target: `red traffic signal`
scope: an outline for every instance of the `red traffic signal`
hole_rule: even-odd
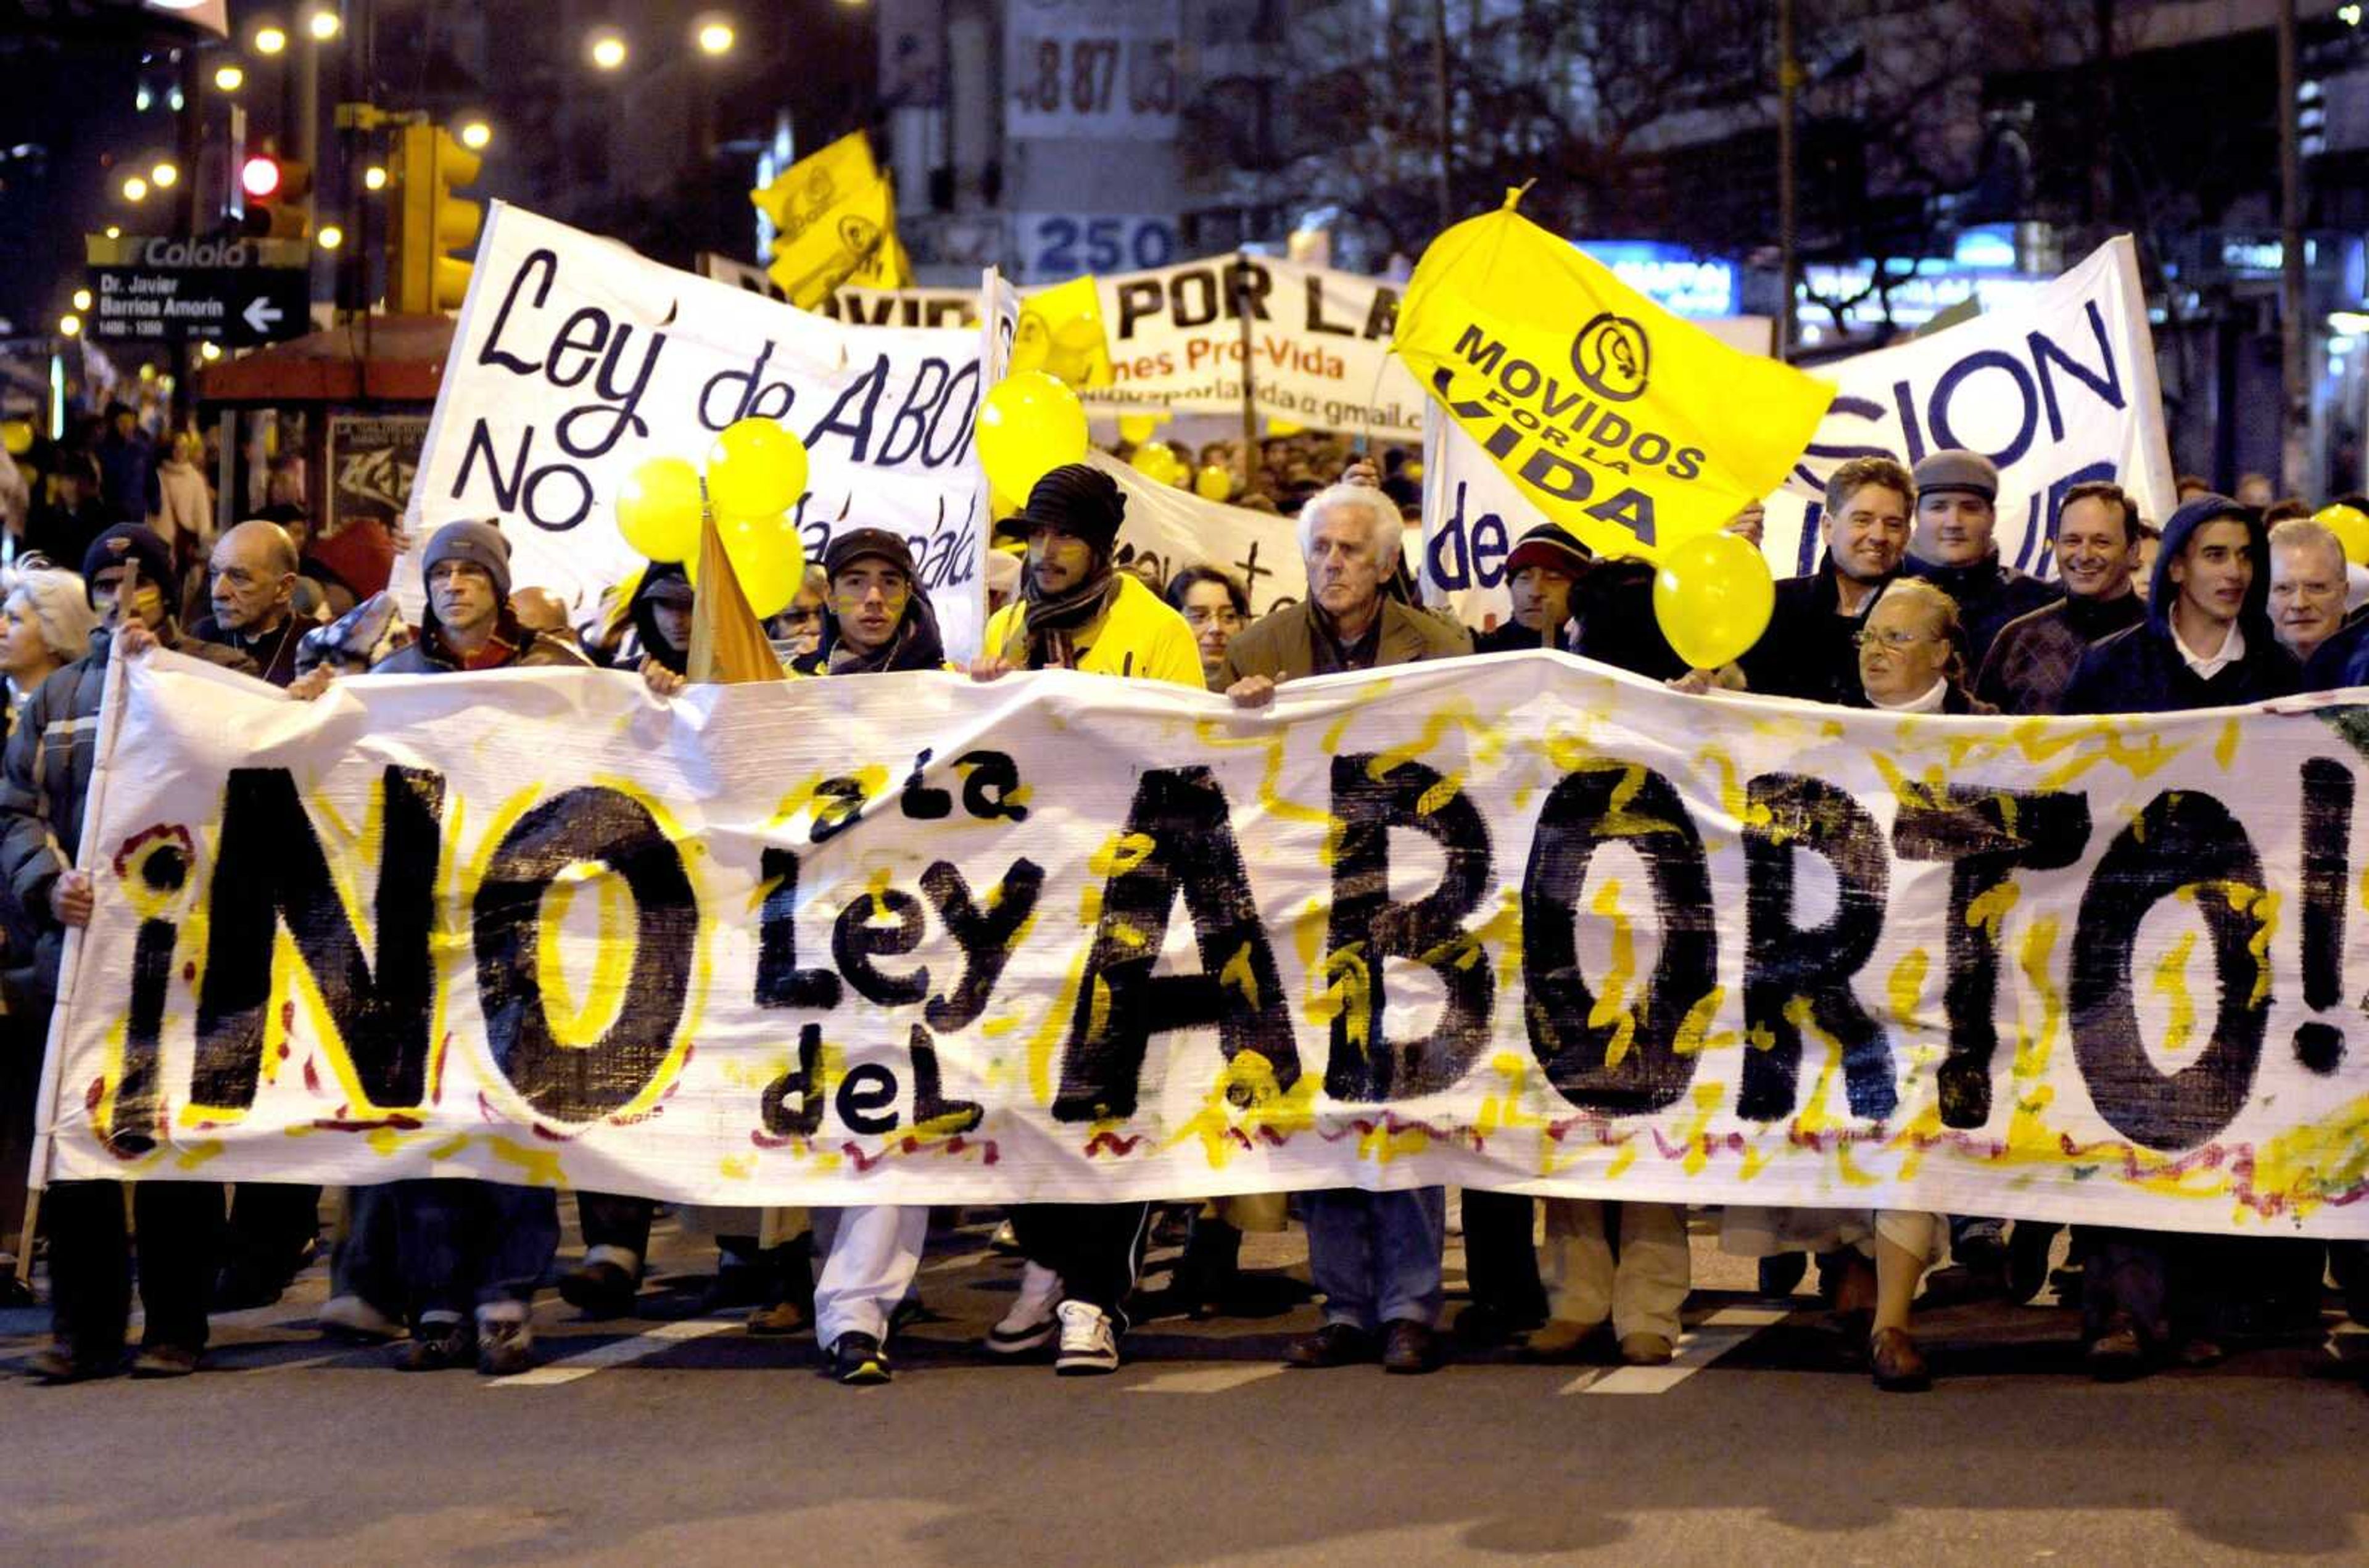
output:
[[[268,200],[278,193],[283,180],[279,159],[267,155],[259,155],[246,158],[240,171],[240,186],[248,198],[258,200]]]

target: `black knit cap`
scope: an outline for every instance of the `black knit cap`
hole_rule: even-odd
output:
[[[1032,489],[1019,519],[1024,530],[1047,525],[1083,540],[1106,554],[1114,546],[1125,513],[1126,497],[1110,475],[1084,464],[1058,466],[1040,478]]]
[[[1523,534],[1505,562],[1505,574],[1507,580],[1527,567],[1539,567],[1575,578],[1585,575],[1594,558],[1585,545],[1562,525],[1550,521],[1534,526]]]

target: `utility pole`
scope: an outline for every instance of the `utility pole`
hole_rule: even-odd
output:
[[[2279,93],[2282,262],[2281,332],[2282,354],[2281,494],[2306,494],[2308,460],[2309,405],[2306,354],[2306,282],[2298,90],[2300,83],[2296,0],[2280,0],[2277,35]]]
[[[1795,348],[1795,303],[1800,279],[1798,221],[1798,155],[1796,120],[1801,74],[1796,57],[1794,0],[1778,0],[1777,46],[1780,95],[1779,132],[1779,217],[1781,285],[1777,333],[1778,359],[1790,362]]]

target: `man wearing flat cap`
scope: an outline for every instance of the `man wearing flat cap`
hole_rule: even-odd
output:
[[[1917,511],[1905,575],[1931,582],[1957,602],[1966,640],[1969,669],[1979,670],[1997,633],[2009,622],[2061,598],[2059,589],[2000,562],[1995,538],[1999,473],[1990,458],[1966,449],[1947,449],[1929,453],[1916,465]]]

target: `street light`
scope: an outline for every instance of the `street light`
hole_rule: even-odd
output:
[[[154,165],[149,177],[153,186],[159,189],[169,189],[177,183],[178,172],[177,166],[167,160]]]
[[[120,225],[109,224],[103,231],[106,238],[112,240],[120,238],[122,232]]]
[[[149,190],[148,182],[138,176],[134,175],[126,177],[120,186],[121,193],[126,200],[136,203],[144,200]]]
[[[83,325],[81,317],[77,315],[69,313],[63,315],[59,322],[59,329],[62,335],[71,338],[79,335]]]
[[[460,127],[458,137],[463,145],[472,151],[483,151],[492,141],[491,126],[483,119],[471,119]]]
[[[388,176],[384,166],[372,165],[366,167],[363,174],[363,185],[366,190],[372,192],[383,191],[388,183]]]
[[[735,30],[729,20],[722,17],[710,17],[698,24],[694,40],[701,52],[710,56],[720,56],[731,51],[736,40]]]
[[[258,53],[268,56],[278,56],[286,49],[289,35],[278,25],[268,24],[258,29],[254,39],[254,47]]]
[[[315,9],[309,17],[307,23],[308,31],[316,41],[326,42],[335,39],[342,29],[339,19],[334,10]]]
[[[200,356],[206,361],[211,362],[218,361],[222,358],[223,350],[216,342],[209,340],[202,343],[200,347]]]
[[[238,64],[226,63],[219,67],[214,74],[213,82],[218,90],[226,94],[235,94],[243,86],[245,79],[244,70]]]
[[[316,242],[321,248],[326,251],[335,251],[341,246],[344,236],[341,227],[334,223],[328,223],[322,226],[315,236]]]
[[[76,312],[87,312],[93,305],[93,294],[86,289],[79,289],[73,294],[73,305]]]
[[[589,47],[589,59],[596,68],[605,72],[615,72],[624,65],[628,56],[628,49],[624,37],[612,31],[604,31],[594,36]]]

